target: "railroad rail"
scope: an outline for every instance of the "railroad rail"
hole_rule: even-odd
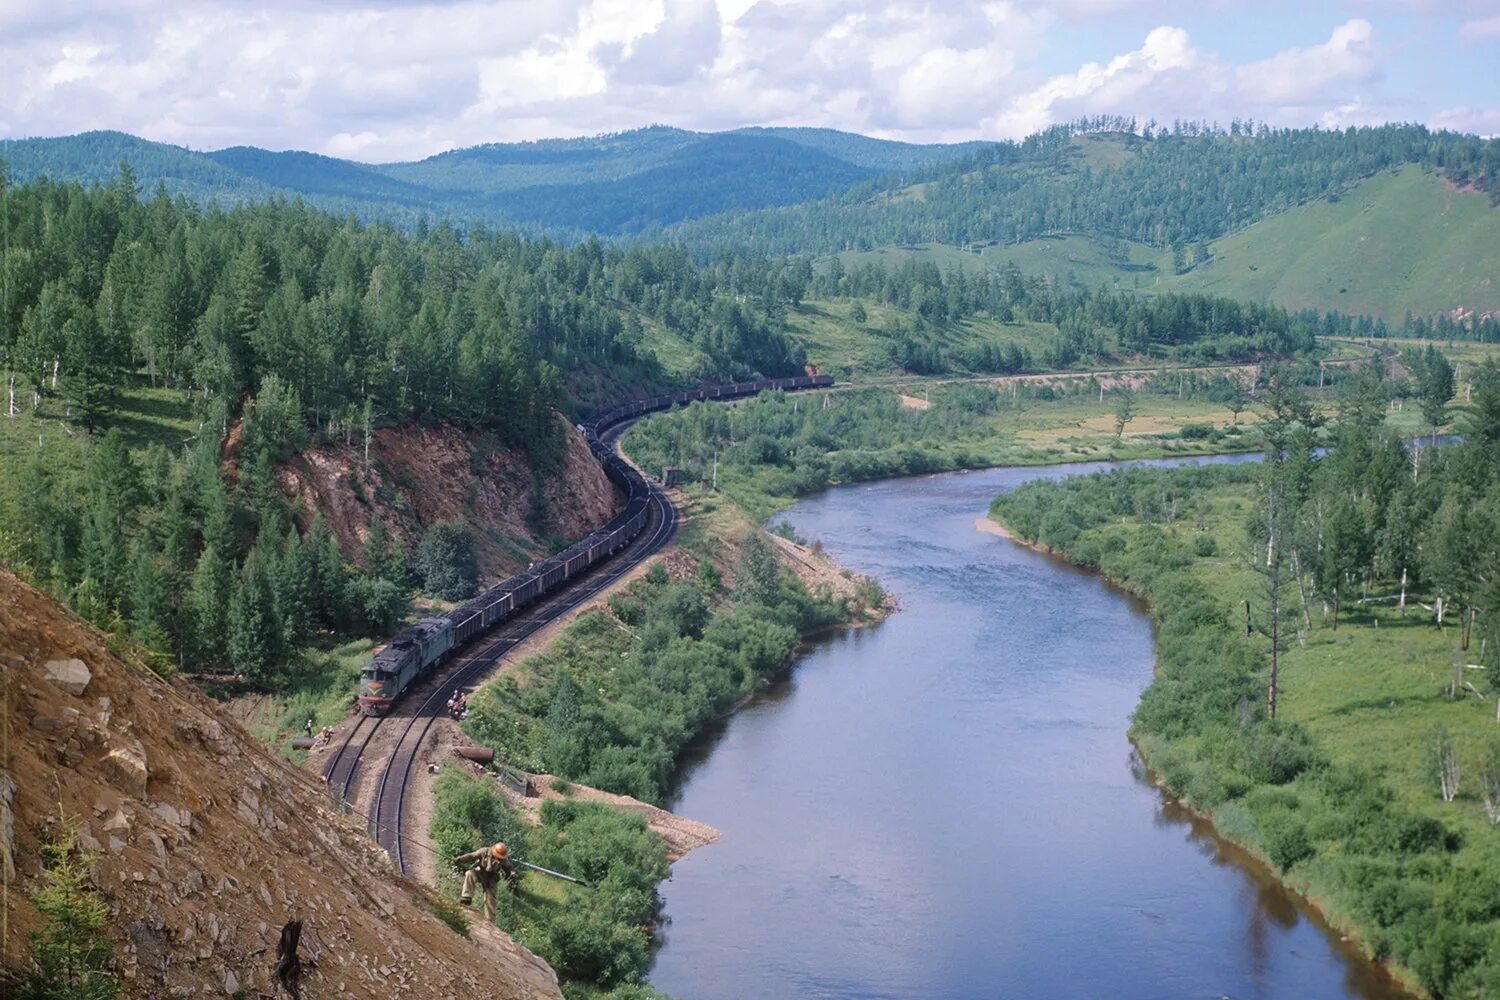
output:
[[[336,799],[347,803],[373,738],[383,725],[401,728],[389,754],[378,765],[380,769],[367,822],[371,838],[388,851],[401,871],[408,872],[402,829],[409,781],[433,723],[446,709],[445,692],[472,685],[508,652],[547,625],[598,595],[669,542],[678,527],[678,509],[661,489],[631,469],[631,491],[645,490],[647,515],[643,529],[615,555],[569,578],[569,585],[546,596],[517,617],[502,621],[492,632],[469,643],[474,647],[455,657],[386,716],[360,715],[323,771],[325,780]],[[625,402],[603,413],[585,428],[614,451],[623,432],[645,415],[690,401],[746,398],[771,388],[787,390],[828,387],[834,380],[825,376],[726,384]]]

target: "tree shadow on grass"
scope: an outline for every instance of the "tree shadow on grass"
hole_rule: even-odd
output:
[[[1397,697],[1377,697],[1348,702],[1329,710],[1327,714],[1334,716],[1345,716],[1368,711],[1392,711],[1405,707],[1423,705],[1450,700],[1440,692],[1435,692],[1429,695],[1405,695]]]

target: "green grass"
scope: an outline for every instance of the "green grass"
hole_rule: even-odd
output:
[[[192,406],[180,390],[151,387],[145,375],[135,372],[129,376],[120,394],[117,411],[107,418],[101,430],[118,429],[130,450],[138,452],[156,442],[174,451],[197,436],[198,430],[192,414]],[[80,465],[88,438],[83,429],[66,419],[67,409],[65,402],[55,396],[43,397],[39,409],[33,410],[31,393],[18,381],[16,399],[19,412],[15,418],[4,416],[5,397],[0,397],[0,469],[13,469],[20,460],[39,447],[65,462]],[[0,389],[8,383],[9,373],[0,368]]]
[[[1024,273],[1057,277],[1069,286],[1212,293],[1242,300],[1270,302],[1294,309],[1336,310],[1400,321],[1407,311],[1425,317],[1461,308],[1481,313],[1500,309],[1500,208],[1492,207],[1482,194],[1458,190],[1435,173],[1408,165],[1367,179],[1332,201],[1323,200],[1294,207],[1211,243],[1213,260],[1177,276],[1169,250],[1123,240],[1076,235],[1032,240],[1016,245],[983,247],[980,254],[937,243],[839,254],[845,265],[874,262],[893,267],[912,258],[984,272],[1013,261]]]
[[[279,752],[300,763],[305,757],[305,752],[291,749],[290,739],[304,735],[304,724],[312,718],[314,732],[343,720],[354,705],[361,670],[378,643],[370,639],[352,639],[336,641],[328,637],[320,638],[292,659],[276,692],[240,700],[242,720],[253,734]]]
[[[1086,236],[1074,235],[1030,240],[1017,244],[989,244],[968,250],[938,243],[899,247],[884,247],[868,251],[849,251],[838,255],[846,268],[866,263],[893,269],[908,260],[932,262],[944,270],[956,266],[975,273],[993,272],[1012,262],[1024,273],[1058,279],[1064,287],[1096,289],[1102,287],[1149,290],[1173,274],[1171,252],[1126,240],[1101,240]]]
[[[890,354],[891,341],[880,332],[897,321],[911,328],[919,325],[914,313],[872,300],[815,300],[802,303],[788,315],[791,336],[806,348],[808,362],[841,377],[853,377],[862,381],[874,376],[889,375],[895,371]],[[1030,348],[1034,353],[1057,336],[1056,327],[1049,323],[1002,323],[986,318],[974,318],[923,331],[922,338],[949,351],[986,343],[1013,343]],[[857,323],[851,314],[857,302],[866,312],[866,320]]]
[[[1158,501],[1151,521],[1108,513],[1117,494],[1130,496],[1130,481],[1113,478],[1029,487],[996,500],[991,513],[1029,537],[1056,535],[1066,556],[1101,570],[1157,603],[1158,678],[1144,697],[1132,730],[1149,764],[1172,790],[1212,816],[1217,830],[1283,870],[1282,878],[1321,907],[1332,923],[1378,954],[1395,954],[1424,983],[1463,982],[1477,958],[1439,958],[1466,955],[1464,941],[1491,939],[1494,914],[1484,903],[1500,885],[1500,841],[1475,792],[1480,756],[1498,734],[1493,692],[1447,697],[1455,663],[1478,660],[1478,649],[1460,652],[1456,622],[1441,631],[1414,596],[1404,617],[1389,600],[1361,604],[1350,594],[1337,628],[1311,594],[1306,627],[1294,583],[1288,588],[1287,627],[1297,633],[1281,660],[1278,723],[1305,732],[1315,766],[1282,783],[1235,776],[1234,731],[1211,712],[1176,734],[1164,706],[1193,704],[1194,693],[1225,682],[1213,679],[1247,661],[1264,666],[1267,641],[1238,632],[1245,599],[1263,616],[1263,580],[1251,567],[1264,551],[1247,541],[1245,525],[1255,507],[1254,488],[1242,470],[1222,469],[1148,475],[1177,495],[1169,513]],[[1447,848],[1376,849],[1358,832],[1377,829],[1382,809],[1394,824],[1437,823],[1453,836]],[[1452,804],[1442,802],[1432,763],[1432,733],[1441,726],[1457,745],[1465,789]],[[1279,833],[1290,826],[1304,830],[1304,852],[1290,864],[1277,864]],[[1462,672],[1481,692],[1489,687],[1481,670]],[[1410,894],[1394,909],[1387,906],[1392,890]],[[1155,494],[1147,488],[1132,495],[1137,506]],[[1197,601],[1218,609],[1217,627]],[[1340,798],[1339,787],[1359,789],[1354,799]],[[1264,674],[1249,683],[1264,698]],[[1370,597],[1390,597],[1389,589],[1376,589]],[[1409,903],[1425,897],[1430,910]]]
[[[1260,442],[1253,413],[1241,413],[1238,425],[1225,407],[1203,399],[1184,399],[1150,393],[1135,395],[1135,415],[1118,441],[1113,433],[1116,395],[1107,393],[1102,403],[1092,394],[1073,395],[1051,401],[1019,399],[1019,404],[967,421],[953,422],[934,410],[901,409],[902,424],[886,429],[882,451],[871,445],[847,450],[849,456],[873,456],[852,466],[863,471],[849,479],[835,474],[835,482],[961,469],[1215,454],[1259,448]],[[755,518],[763,519],[791,505],[798,495],[797,479],[786,476],[785,466],[743,465],[726,451],[719,469],[719,490]],[[642,446],[647,424],[683,418],[667,414],[652,417],[624,439],[627,451]],[[928,382],[914,378],[868,392],[902,392],[921,397]],[[1210,424],[1215,432],[1209,437],[1188,440],[1180,435],[1187,424]],[[842,450],[836,445],[821,452],[839,469]],[[865,405],[856,394],[846,397],[834,394],[837,405]],[[684,456],[691,477],[700,471],[689,455]]]
[[[638,315],[644,334],[643,346],[653,352],[668,374],[680,377],[687,377],[696,370],[707,358],[697,346],[689,342],[654,318],[644,315]]]
[[[1160,276],[1172,274],[1171,252],[1126,240],[1102,240],[1080,235],[1061,235],[1011,244],[982,244],[968,249],[937,243],[884,247],[866,251],[848,251],[838,255],[847,269],[865,263],[894,269],[909,260],[934,263],[943,271],[955,266],[974,273],[993,272],[1012,262],[1025,274],[1061,279],[1066,286],[1096,288],[1102,284],[1123,288],[1149,287]]]
[[[1316,308],[1377,315],[1398,321],[1407,311],[1426,316],[1460,307],[1482,312],[1500,309],[1500,213],[1480,194],[1458,191],[1440,177],[1412,166],[1381,174],[1353,188],[1335,202],[1319,201],[1272,217],[1212,244],[1215,261],[1171,282],[1175,288],[1274,302],[1292,308]]]
[[[1466,850],[1479,846],[1486,857],[1494,834],[1472,794],[1445,806],[1431,777],[1425,736],[1438,726],[1446,727],[1460,745],[1479,746],[1497,730],[1494,700],[1480,700],[1471,694],[1456,702],[1442,693],[1452,676],[1460,633],[1456,627],[1436,628],[1432,613],[1414,603],[1421,593],[1410,598],[1404,618],[1389,599],[1357,605],[1358,594],[1343,606],[1336,630],[1317,599],[1309,595],[1312,628],[1281,657],[1280,716],[1304,725],[1334,762],[1374,767],[1407,804],[1457,825],[1465,831]],[[1200,517],[1157,526],[1173,542],[1186,547],[1203,532],[1215,538],[1217,555],[1192,562],[1192,579],[1228,609],[1238,608],[1247,597],[1258,602],[1260,578],[1250,567],[1253,558],[1243,529],[1253,505],[1249,487],[1235,486],[1206,490],[1198,497]],[[1119,519],[1112,530],[1132,531],[1135,519]],[[1483,691],[1483,674],[1465,670],[1465,676]],[[1305,629],[1293,587],[1295,628]],[[1389,587],[1371,591],[1371,598],[1391,598]],[[1479,654],[1473,648],[1462,655],[1471,663]],[[1465,768],[1471,775],[1477,771],[1477,761]]]
[[[1345,606],[1336,630],[1314,598],[1309,609],[1313,628],[1305,633],[1305,645],[1294,643],[1281,659],[1279,716],[1306,727],[1317,747],[1335,764],[1372,771],[1408,809],[1439,819],[1461,835],[1462,844],[1453,862],[1500,870],[1500,842],[1475,793],[1479,751],[1498,733],[1494,696],[1449,698],[1444,691],[1454,675],[1454,661],[1475,662],[1479,650],[1460,651],[1458,627],[1436,628],[1433,614],[1410,600],[1404,618],[1391,601]],[[1251,557],[1244,539],[1243,521],[1252,504],[1246,487],[1213,491],[1206,497],[1211,509],[1204,526],[1218,541],[1220,556],[1195,563],[1193,578],[1227,608],[1233,608],[1256,591],[1258,578],[1248,567]],[[1432,768],[1428,735],[1441,726],[1455,739],[1468,786],[1453,803],[1442,802]],[[1184,543],[1199,530],[1194,524],[1177,524],[1165,528],[1171,538]],[[1314,895],[1330,894],[1310,872],[1301,881]],[[1463,676],[1482,691],[1486,688],[1483,671],[1465,670]],[[1391,597],[1388,588],[1372,592],[1372,597]]]

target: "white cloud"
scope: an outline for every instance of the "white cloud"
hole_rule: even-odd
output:
[[[1478,108],[1467,106],[1457,106],[1440,110],[1434,115],[1431,123],[1434,127],[1474,134],[1491,138],[1500,138],[1500,108]]]
[[[1167,26],[1154,29],[1147,35],[1141,48],[1114,58],[1108,64],[1086,63],[1075,73],[1053,77],[1040,87],[1014,97],[1005,108],[987,123],[990,131],[1006,137],[1020,137],[1060,120],[1065,120],[1090,111],[1127,112],[1131,106],[1140,106],[1146,90],[1172,82],[1210,61],[1193,47],[1187,32],[1180,28]]]
[[[637,0],[285,0],[264,4],[241,0],[77,0],[6,0],[0,7],[0,64],[8,68],[0,96],[0,135],[59,134],[94,128],[117,128],[202,149],[237,143],[300,148],[365,159],[408,158],[479,142],[614,131],[659,122],[706,130],[752,124],[820,125],[915,141],[1018,136],[1083,114],[1116,113],[1157,119],[1247,117],[1284,124],[1336,124],[1392,118],[1484,122],[1491,113],[1462,91],[1435,98],[1381,92],[1386,67],[1403,55],[1404,38],[1382,47],[1381,11],[1444,19],[1449,34],[1480,41],[1500,32],[1487,0],[1332,0],[1331,6],[1359,7],[1366,16],[1288,25],[1322,43],[1289,45],[1262,58],[1230,60],[1200,40],[1194,19],[1238,7],[1260,17],[1250,0]],[[1066,49],[1080,29],[1093,29],[1091,45],[1116,21],[1140,22],[1160,24],[1098,61],[1067,60]],[[1459,46],[1454,58],[1480,59],[1481,46]],[[1042,57],[1063,72],[1040,73]]]
[[[1299,105],[1325,98],[1330,90],[1350,82],[1367,83],[1379,77],[1381,66],[1375,49],[1373,24],[1363,19],[1353,19],[1335,28],[1327,42],[1313,47],[1287,49],[1268,59],[1240,67],[1236,71],[1240,92],[1250,101],[1272,105]]]
[[[1500,14],[1486,18],[1472,20],[1464,23],[1460,29],[1461,36],[1468,41],[1475,41],[1495,39],[1500,39]]]

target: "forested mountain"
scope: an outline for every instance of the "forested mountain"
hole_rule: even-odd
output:
[[[131,164],[142,185],[221,204],[299,196],[317,207],[414,228],[421,220],[485,221],[577,242],[589,235],[684,243],[702,261],[727,247],[759,254],[810,254],[915,246],[967,248],[980,271],[1014,261],[1027,273],[1146,291],[1212,291],[1296,309],[1331,308],[1398,321],[1404,313],[1500,312],[1500,288],[1486,278],[1499,263],[1500,142],[1402,124],[1331,131],[1235,122],[1227,129],[1179,121],[1170,127],[1102,117],[1050,129],[1019,142],[922,145],[884,141],[826,129],[748,128],[726,133],[697,133],[659,126],[592,138],[483,145],[439,154],[417,162],[368,165],[310,154],[237,147],[203,154],[114,133],[0,143],[15,181],[39,177],[107,182],[121,161]]]
[[[821,199],[891,169],[903,169],[967,156],[987,144],[924,146],[878,140],[829,130],[753,129],[722,133],[699,133],[657,126],[618,134],[579,139],[481,145],[442,153],[417,162],[371,165],[295,151],[275,152],[247,146],[201,153],[116,132],[95,132],[71,137],[2,141],[0,151],[15,182],[46,176],[58,181],[107,182],[122,162],[129,164],[147,191],[160,185],[200,202],[262,200],[274,195],[300,196],[317,207],[410,226],[421,220],[486,221],[581,238],[585,234],[627,235],[697,217]]]
[[[129,172],[93,189],[44,181],[5,190],[0,363],[6,395],[0,423],[0,562],[24,571],[103,627],[134,632],[149,648],[186,666],[232,668],[265,684],[319,627],[370,635],[388,633],[405,609],[406,555],[373,529],[362,567],[347,567],[326,527],[299,533],[279,489],[274,466],[313,441],[366,439],[378,423],[440,422],[481,429],[492,447],[523,449],[540,462],[557,450],[555,408],[587,407],[589,395],[615,396],[663,380],[656,358],[641,348],[643,320],[672,331],[699,347],[704,380],[797,372],[802,354],[782,332],[781,314],[801,293],[804,271],[770,260],[698,269],[679,248],[612,248],[590,240],[568,250],[549,243],[440,226],[411,235],[276,201],[223,212],[162,195],[143,201]],[[143,395],[156,410],[191,414],[162,434],[142,434]],[[137,403],[127,418],[115,408],[128,389]]]
[[[853,188],[835,200],[694,221],[673,229],[673,235],[696,245],[731,244],[775,252],[824,252],[889,244],[998,242],[1013,243],[1058,233],[1078,233],[1131,240],[1154,246],[1189,245],[1213,239],[1309,200],[1334,197],[1361,180],[1390,167],[1412,163],[1440,170],[1449,181],[1500,198],[1500,142],[1403,124],[1329,131],[1234,123],[1228,131],[1186,122],[1169,129],[1118,119],[1102,119],[1051,128],[1019,143],[992,144],[970,157],[905,176],[888,176]]]
[[[778,138],[817,150],[854,165],[884,172],[907,170],[955,160],[979,153],[993,144],[984,140],[949,144],[923,144],[877,139],[829,128],[747,127],[736,130],[735,134]]]

